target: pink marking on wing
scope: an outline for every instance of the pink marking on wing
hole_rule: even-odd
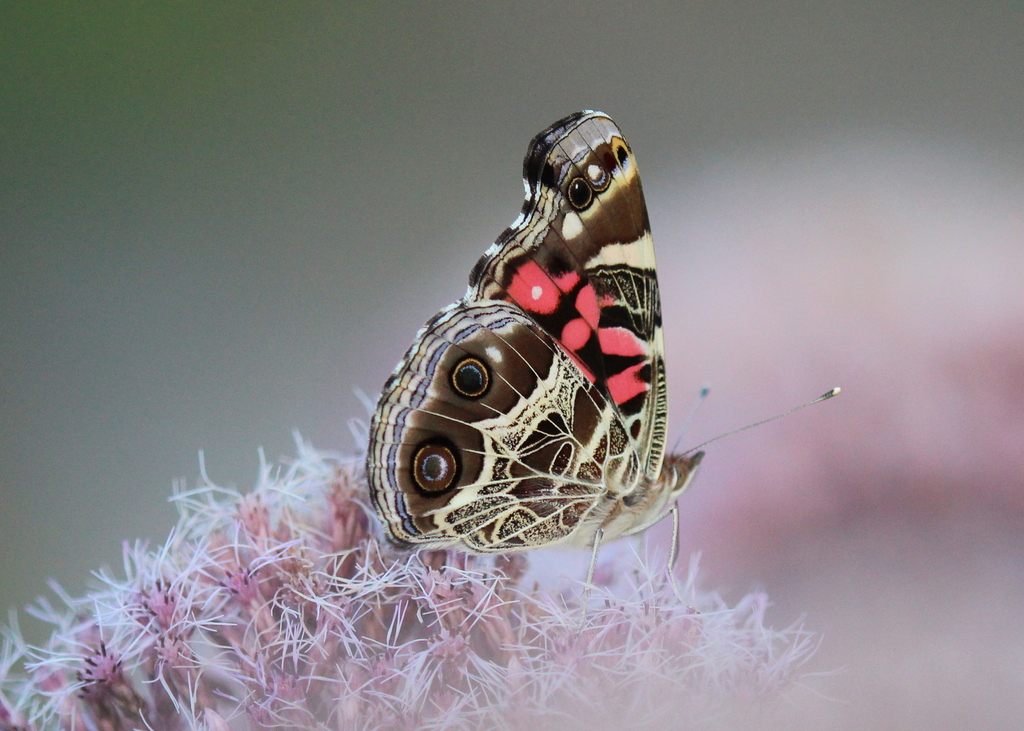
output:
[[[592,331],[592,329],[583,318],[575,318],[567,323],[564,327],[561,336],[561,343],[567,350],[576,351],[583,347],[589,341]]]
[[[619,327],[599,328],[598,333],[600,348],[605,354],[627,356],[646,355],[646,349],[643,341],[627,328]]]
[[[575,303],[576,308],[589,325],[596,329],[599,321],[600,310],[595,292],[591,284],[587,284],[580,290]]]
[[[607,384],[610,395],[616,404],[621,404],[642,393],[649,389],[649,385],[638,377],[638,372],[645,364],[641,363],[630,367],[618,373],[607,378]]]
[[[600,297],[599,302],[600,306],[604,307],[609,306],[615,305],[617,302],[616,298],[610,294],[605,294]]]
[[[508,293],[512,300],[528,311],[544,314],[550,314],[554,312],[558,305],[561,295],[559,290],[551,279],[535,261],[527,261],[516,271],[508,288]]]
[[[553,278],[553,280],[560,290],[566,293],[572,290],[580,280],[580,275],[574,271],[569,271],[562,275]]]

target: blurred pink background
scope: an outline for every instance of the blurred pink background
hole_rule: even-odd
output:
[[[793,150],[786,160],[763,161],[754,155],[683,186],[684,205],[660,224],[662,280],[680,271],[680,287],[666,283],[665,310],[687,316],[667,317],[675,399],[703,378],[714,386],[684,444],[694,443],[824,391],[835,382],[845,390],[837,399],[711,445],[692,493],[683,497],[684,552],[702,550],[704,571],[736,589],[759,583],[775,598],[780,618],[805,616],[807,625],[825,633],[814,667],[843,671],[817,679],[815,690],[852,704],[846,707],[808,695],[793,716],[819,728],[1005,728],[1024,718],[1021,610],[1024,591],[1024,407],[1024,215],[1024,184],[1001,162],[952,146],[898,145],[881,137],[870,142]]]
[[[233,3],[89,8],[45,2],[0,11],[0,140],[0,605],[21,607],[44,590],[47,576],[80,593],[97,565],[119,563],[122,539],[164,538],[175,517],[165,502],[173,480],[196,483],[201,449],[212,480],[241,487],[254,482],[261,445],[271,458],[291,456],[293,428],[320,448],[355,450],[347,420],[366,417],[352,389],[374,395],[424,319],[463,293],[471,264],[520,209],[520,163],[531,135],[566,113],[589,106],[611,113],[627,134],[643,174],[661,271],[674,435],[702,385],[712,391],[682,442],[684,448],[842,385],[840,398],[714,444],[684,501],[684,552],[702,551],[705,583],[735,598],[756,585],[770,592],[778,625],[800,618],[823,637],[813,680],[788,711],[793,722],[816,728],[1006,728],[1024,721],[1024,531],[1024,44],[1024,11],[1012,4],[616,4],[301,5]]]

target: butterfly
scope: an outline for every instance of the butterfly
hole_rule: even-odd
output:
[[[665,455],[667,400],[660,298],[648,216],[634,156],[615,123],[604,113],[583,110],[556,122],[533,138],[524,162],[525,200],[520,215],[473,266],[466,296],[439,312],[424,325],[384,387],[370,424],[366,469],[372,502],[391,540],[404,547],[456,548],[473,553],[502,553],[552,545],[587,546],[643,530],[666,515],[690,482],[702,455]]]

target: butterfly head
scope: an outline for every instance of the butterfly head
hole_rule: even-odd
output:
[[[666,485],[669,495],[669,503],[677,498],[689,487],[704,456],[704,451],[699,451],[691,455],[677,454],[666,455],[663,465],[661,479]]]

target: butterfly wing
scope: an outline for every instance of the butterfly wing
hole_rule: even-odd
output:
[[[367,465],[372,500],[393,538],[401,543],[437,547],[455,545],[474,552],[502,552],[586,538],[594,532],[577,530],[582,523],[601,524],[611,506],[604,480],[610,476],[621,484],[635,484],[641,466],[621,422],[592,383],[560,346],[516,306],[502,301],[461,301],[445,309],[426,324],[386,385],[371,424]]]
[[[493,299],[514,302],[557,342],[616,411],[640,459],[645,478],[656,481],[661,472],[664,454],[667,407],[660,300],[650,226],[635,160],[615,122],[600,112],[579,112],[555,123],[535,137],[523,165],[526,197],[521,215],[473,267],[467,300]]]
[[[400,543],[437,547],[456,545],[474,552],[502,552],[558,543],[589,545],[599,526],[608,538],[640,530],[661,515],[686,484],[698,459],[675,458],[663,472],[667,404],[659,296],[649,224],[635,161],[614,122],[599,112],[579,112],[553,125],[535,138],[523,166],[526,197],[521,215],[474,266],[466,296],[428,321],[385,386],[371,425],[367,469],[372,499],[391,536]]]

